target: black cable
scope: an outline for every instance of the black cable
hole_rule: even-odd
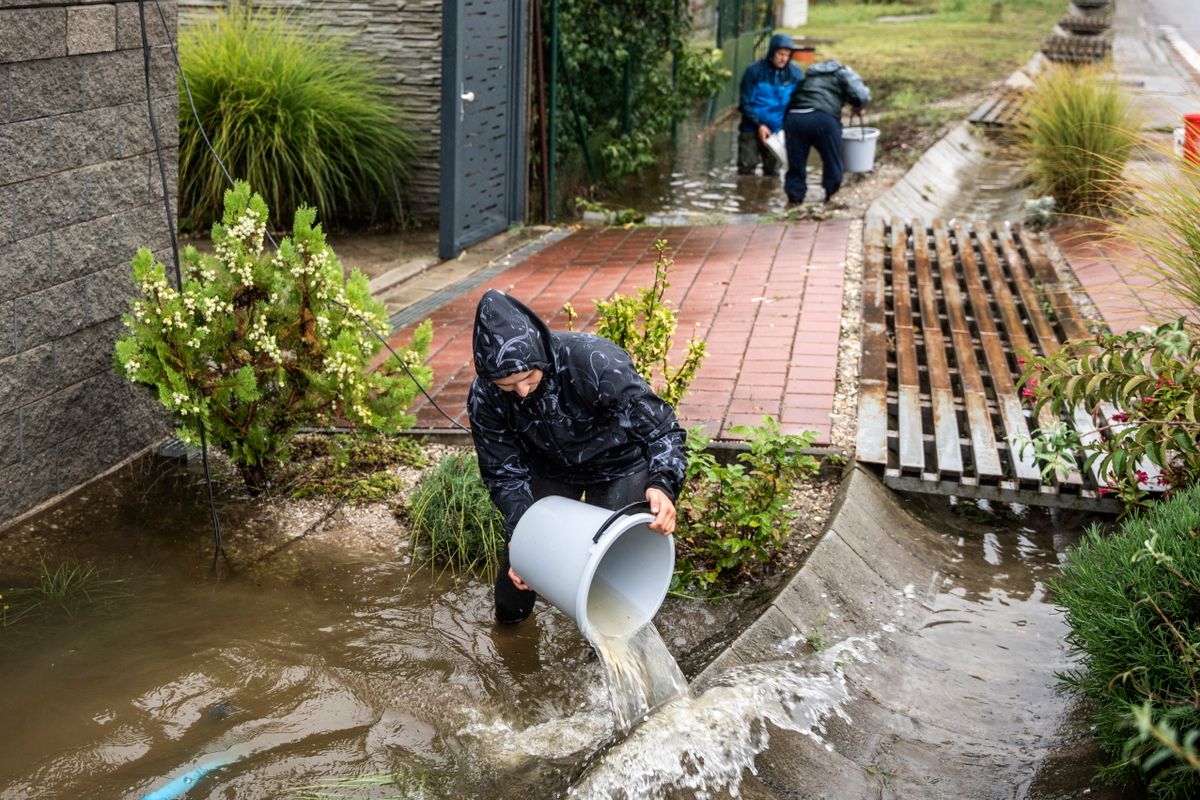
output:
[[[184,288],[179,257],[174,218],[171,207],[168,183],[163,155],[163,150],[153,107],[150,54],[144,10],[144,0],[138,0],[138,6],[144,65],[144,73],[149,122],[154,142],[162,186],[163,199],[178,290],[182,293]],[[203,467],[214,532],[214,550],[212,570],[218,571],[221,558],[228,559],[223,548],[219,517],[216,507],[208,458],[207,436],[203,421],[199,421]],[[166,38],[170,41],[169,31]]]
[[[195,105],[187,77],[182,68],[175,43],[171,38],[169,26],[159,0],[154,1],[164,28],[165,36],[172,52],[178,74],[182,82],[192,115],[198,130],[206,146],[218,164],[231,187],[236,183],[207,135]],[[410,379],[434,408],[453,425],[462,431],[470,431],[446,412],[427,391],[408,366],[376,328],[363,318],[358,317],[378,340],[383,344],[402,367]],[[278,249],[278,245],[269,230],[265,230],[265,235],[273,248]],[[334,301],[330,301],[348,311],[348,307]],[[145,42],[145,32],[143,23],[143,39]],[[176,255],[176,267],[178,273],[178,259]],[[139,0],[139,10],[143,1]],[[172,240],[174,243],[174,234],[172,230]]]

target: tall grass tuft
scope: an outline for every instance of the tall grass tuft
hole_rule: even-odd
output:
[[[1138,262],[1161,281],[1167,313],[1186,316],[1189,328],[1200,328],[1200,165],[1182,160],[1177,167],[1157,176],[1146,186],[1141,187],[1124,209],[1124,219],[1113,230],[1114,238],[1132,243],[1151,260]],[[1164,162],[1172,165],[1175,158]]]
[[[1068,213],[1095,216],[1109,214],[1125,191],[1121,175],[1137,140],[1135,116],[1128,97],[1114,80],[1103,75],[1098,67],[1056,66],[1039,77],[1033,90],[1020,131],[1020,144],[1028,160],[1027,170],[1040,194],[1054,197],[1059,208]]]
[[[408,518],[413,530],[413,546],[424,551],[431,562],[486,575],[494,572],[499,565],[504,546],[502,517],[494,505],[481,478],[474,453],[460,452],[447,455],[432,470],[427,470],[419,482],[409,503]]]
[[[415,154],[413,139],[375,79],[378,71],[366,58],[348,49],[344,40],[303,28],[297,18],[236,3],[228,10],[180,29],[180,59],[201,124],[234,178],[248,180],[277,216],[270,222],[275,229],[289,229],[297,206],[313,205],[327,225],[399,224],[402,220],[401,192]],[[180,86],[180,216],[184,227],[204,231],[221,215],[227,182],[204,142],[182,82]]]
[[[37,587],[9,588],[0,594],[0,628],[8,627],[28,617],[46,613],[59,612],[73,620],[86,610],[105,611],[118,600],[132,596],[123,588],[124,580],[105,577],[97,567],[68,559],[52,566],[42,561]]]

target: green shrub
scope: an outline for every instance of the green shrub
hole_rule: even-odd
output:
[[[1116,81],[1103,75],[1098,68],[1056,66],[1038,78],[1021,125],[1021,146],[1028,160],[1027,170],[1040,194],[1054,197],[1059,208],[1068,213],[1095,215],[1108,212],[1115,206],[1124,190],[1121,175],[1136,140],[1136,124],[1129,100]]]
[[[668,361],[677,325],[675,312],[664,298],[668,284],[667,274],[674,261],[665,255],[667,241],[659,239],[655,243],[656,257],[654,283],[650,288],[640,289],[636,298],[617,294],[596,302],[598,320],[596,333],[616,343],[629,353],[635,368],[665,402],[675,407],[681,401],[706,354],[706,344],[700,339],[689,340],[683,363],[673,368]],[[661,379],[661,385],[654,384]]]
[[[407,514],[412,530],[414,548],[422,550],[431,562],[437,562],[449,567],[489,575],[498,568],[505,545],[503,535],[503,519],[493,503],[482,481],[475,454],[467,452],[457,452],[446,456],[433,468],[423,475],[409,503]]]
[[[704,592],[719,580],[755,563],[769,560],[781,542],[791,534],[796,514],[788,506],[795,483],[818,472],[819,464],[814,457],[801,453],[802,448],[811,447],[816,434],[784,435],[778,422],[765,416],[761,426],[736,426],[730,431],[746,439],[750,451],[740,453],[734,463],[722,463],[706,450],[709,440],[698,427],[688,431],[688,467],[685,485],[678,502],[679,518],[676,536],[680,555],[674,588],[694,585]]]
[[[1069,343],[1052,356],[1030,357],[1023,378],[1023,394],[1033,399],[1038,409],[1047,404],[1056,416],[1078,407],[1093,411],[1101,436],[1082,441],[1075,429],[1062,423],[1037,431],[1032,442],[1035,454],[1046,466],[1045,471],[1077,466],[1071,453],[1079,450],[1085,454],[1084,470],[1094,466],[1107,485],[1101,493],[1116,492],[1125,502],[1140,502],[1150,487],[1147,463],[1162,469],[1161,483],[1170,486],[1188,485],[1200,479],[1200,341],[1191,337],[1180,321],[1151,330],[1140,330],[1118,335],[1098,335],[1095,340]]]
[[[378,71],[369,61],[348,48],[345,40],[305,29],[297,18],[236,3],[230,11],[217,11],[214,18],[181,25],[179,50],[181,62],[201,124],[232,175],[256,187],[276,215],[272,228],[288,228],[297,208],[314,205],[328,225],[399,223],[402,215],[401,192],[415,154],[412,136],[375,80]],[[203,231],[220,216],[226,180],[204,142],[181,81],[180,90],[180,216],[184,226]]]
[[[1060,676],[1068,689],[1095,704],[1095,736],[1114,761],[1101,769],[1102,776],[1121,781],[1144,780],[1155,798],[1191,798],[1200,795],[1200,773],[1185,761],[1159,762],[1160,741],[1146,735],[1146,724],[1165,723],[1186,742],[1200,726],[1200,551],[1200,489],[1197,485],[1124,522],[1116,533],[1107,536],[1095,525],[1069,554],[1062,576],[1051,584],[1058,605],[1064,609],[1070,630],[1066,640],[1079,659],[1077,667]],[[1141,730],[1134,730],[1136,710],[1142,710]]]
[[[418,389],[391,359],[372,372],[367,369],[382,346],[370,329],[386,326],[385,308],[370,296],[366,278],[356,269],[348,280],[309,208],[296,211],[293,236],[282,240],[276,253],[263,251],[267,206],[243,181],[225,195],[224,221],[212,227],[213,254],[202,254],[189,245],[183,256],[183,290],[179,291],[147,248],[140,249],[132,264],[137,293],[123,322],[130,332],[116,343],[116,368],[120,375],[149,387],[176,418],[178,434],[187,442],[198,444],[202,425],[213,444],[228,453],[252,491],[265,487],[271,471],[288,459],[288,445],[297,429],[345,420],[363,429],[393,433],[411,425],[415,418],[405,413]],[[425,386],[432,374],[424,364],[433,330],[428,322],[419,327],[410,348],[403,355],[410,371]]]

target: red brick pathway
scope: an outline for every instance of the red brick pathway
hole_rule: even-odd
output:
[[[584,230],[571,235],[452,300],[430,314],[436,329],[429,359],[435,375],[431,392],[446,411],[466,425],[465,399],[473,374],[471,341],[474,307],[485,288],[500,288],[524,302],[556,329],[567,327],[562,305],[569,301],[578,314],[575,330],[591,330],[596,300],[617,293],[631,295],[653,281],[656,238],[668,239],[668,254],[674,259],[667,296],[678,312],[677,350],[681,352],[692,335],[706,340],[709,353],[678,410],[684,427],[700,424],[716,438],[737,438],[728,432],[731,426],[759,422],[764,414],[780,419],[785,431],[816,430],[819,443],[828,444],[835,385],[848,221],[783,224]],[[422,398],[417,406],[418,427],[447,428],[451,425]],[[393,347],[410,341],[411,327],[392,336]]]
[[[1164,323],[1188,314],[1188,310],[1166,291],[1158,286],[1158,278],[1147,269],[1148,258],[1133,244],[1113,238],[1104,227],[1097,224],[1070,226],[1055,232],[1054,238],[1075,275],[1113,332],[1119,333]]]

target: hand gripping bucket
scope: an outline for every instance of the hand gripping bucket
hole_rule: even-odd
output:
[[[843,163],[845,171],[851,173],[857,173],[870,172],[873,168],[877,140],[880,134],[879,129],[861,125],[843,128],[842,136],[842,151]]]
[[[636,503],[615,512],[563,497],[549,496],[535,502],[519,520],[509,546],[510,564],[527,584],[573,620],[586,636],[594,632],[611,638],[632,633],[650,621],[665,599],[674,567],[674,540],[648,529],[654,518],[645,502]]]

